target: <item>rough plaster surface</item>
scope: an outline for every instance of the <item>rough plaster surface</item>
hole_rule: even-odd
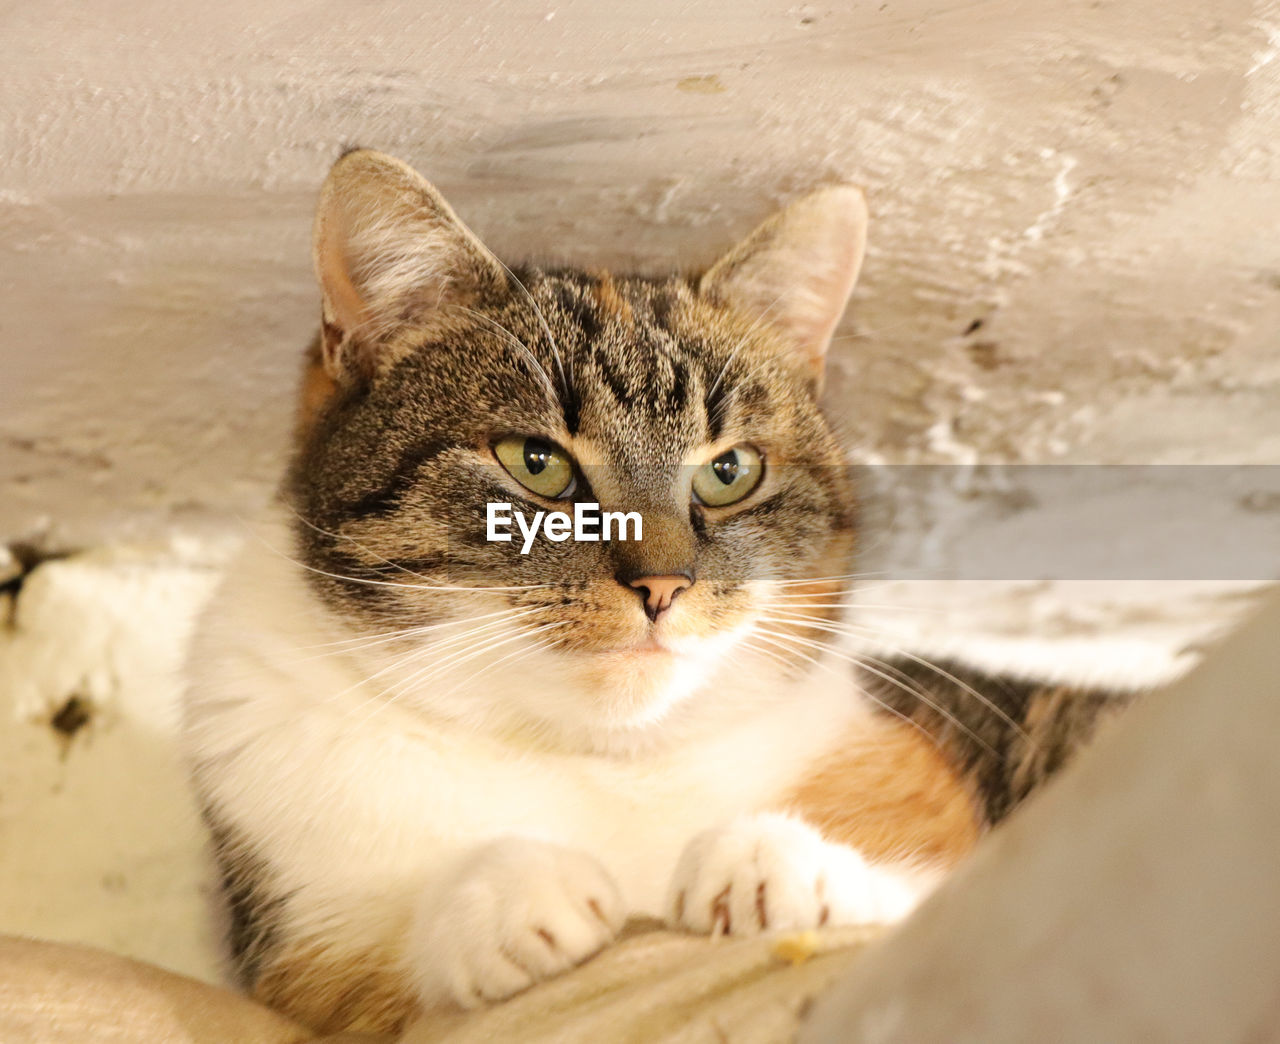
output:
[[[499,252],[655,268],[701,263],[788,196],[821,181],[847,177],[867,186],[875,219],[864,283],[841,334],[829,399],[860,453],[895,460],[1270,461],[1279,460],[1280,278],[1280,7],[1273,0],[1155,3],[897,0],[859,5],[652,2],[637,6],[570,0],[530,4],[280,3],[242,0],[184,8],[148,0],[98,13],[70,0],[0,10],[6,84],[0,110],[0,535],[26,535],[50,527],[58,543],[83,543],[111,533],[250,511],[275,479],[299,351],[317,316],[307,254],[310,211],[319,181],[343,142],[377,145],[418,164]]]

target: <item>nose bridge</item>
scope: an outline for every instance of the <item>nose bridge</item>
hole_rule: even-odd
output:
[[[602,510],[639,512],[642,521],[639,540],[615,541],[611,547],[616,580],[641,597],[645,614],[654,623],[671,607],[677,596],[696,582],[695,563],[696,539],[680,467],[676,466],[628,468],[599,475],[595,480],[588,470],[587,475]]]
[[[640,540],[613,541],[611,552],[620,578],[671,576],[691,573],[694,560],[695,542],[681,467],[678,463],[653,459],[653,455],[645,455],[644,459],[630,459],[619,449],[607,462],[584,465],[583,472],[602,511],[639,512],[642,519]]]
[[[692,579],[696,543],[692,525],[686,512],[681,516],[673,506],[649,504],[638,508],[642,516],[641,537],[639,541],[621,541],[613,543],[613,551],[619,575],[629,578],[668,578],[687,576]]]
[[[613,510],[641,510],[645,515],[669,513],[676,509],[684,494],[685,475],[679,461],[658,459],[655,455],[639,453],[630,447],[616,446],[600,460],[581,464],[581,468],[602,508]]]

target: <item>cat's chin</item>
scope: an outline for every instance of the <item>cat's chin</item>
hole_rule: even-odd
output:
[[[553,670],[554,684],[548,685],[545,678],[521,692],[520,699],[530,714],[560,732],[594,737],[617,733],[633,733],[660,724],[674,708],[696,694],[706,675],[699,657],[650,640],[610,649],[556,654]]]
[[[602,650],[589,654],[614,669],[623,669],[632,668],[641,670],[652,669],[665,663],[680,659],[681,653],[669,643],[654,637],[648,637],[643,640],[609,649]]]
[[[547,725],[566,736],[575,736],[597,751],[617,753],[643,748],[670,736],[672,718],[698,718],[697,709],[723,703],[726,694],[743,692],[742,679],[725,675],[740,637],[737,632],[725,632],[710,637],[650,637],[611,649],[563,653],[557,656],[561,686],[554,700],[545,704],[531,691],[527,694],[538,703],[528,708]]]

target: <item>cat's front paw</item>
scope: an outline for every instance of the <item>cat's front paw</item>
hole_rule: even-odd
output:
[[[904,917],[918,901],[921,889],[908,875],[872,865],[849,847],[825,841],[812,827],[783,815],[763,814],[739,819],[728,826],[704,832],[688,843],[677,865],[668,897],[668,921],[672,926],[697,933],[748,935],[769,929],[802,930],[828,925],[891,923]]]
[[[625,915],[621,894],[605,867],[586,853],[543,842],[505,838],[477,849],[459,866],[445,886],[433,892],[420,910],[409,954],[422,998],[430,1003],[449,998],[468,1008],[506,997],[579,964],[617,936]]]

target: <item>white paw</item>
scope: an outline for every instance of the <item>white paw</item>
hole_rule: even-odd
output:
[[[690,840],[677,864],[668,899],[668,919],[671,926],[698,933],[746,935],[774,929],[797,931],[829,925],[892,923],[909,913],[920,897],[921,887],[907,874],[869,864],[853,848],[825,841],[813,828],[783,815],[764,814],[740,819],[725,827],[704,832]]]
[[[408,955],[423,999],[431,1003],[450,998],[467,1008],[506,997],[579,964],[615,937],[625,917],[622,897],[610,875],[596,859],[580,851],[531,840],[505,839],[487,844],[469,855],[442,888],[434,890],[419,912]]]

